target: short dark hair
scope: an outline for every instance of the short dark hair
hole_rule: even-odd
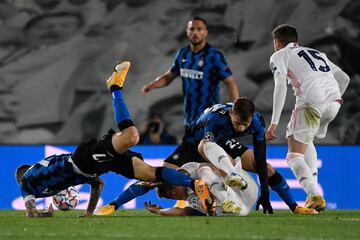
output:
[[[168,184],[168,183],[163,182],[158,186],[157,187],[157,194],[158,198],[169,198],[169,194],[173,186]]]
[[[250,98],[246,97],[240,97],[236,99],[233,106],[233,110],[236,115],[241,116],[239,117],[243,120],[246,120],[250,118],[254,114],[255,110],[255,106],[253,102]]]
[[[188,23],[191,21],[196,21],[194,20],[202,21],[207,29],[207,23],[205,19],[201,17],[197,16],[195,16],[193,17],[188,21],[187,25],[188,27]]]
[[[281,41],[284,45],[286,45],[291,42],[297,42],[298,40],[298,36],[297,31],[295,27],[289,24],[282,24],[278,26],[272,31],[272,33],[273,39],[277,39]]]
[[[16,180],[18,184],[22,182],[22,180],[24,173],[32,166],[28,164],[24,164],[20,166],[16,169],[15,176]]]

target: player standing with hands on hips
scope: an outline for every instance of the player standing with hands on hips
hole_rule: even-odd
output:
[[[342,97],[350,81],[349,76],[327,58],[325,54],[310,48],[299,46],[296,28],[287,24],[281,24],[272,31],[275,52],[270,59],[270,67],[273,74],[275,83],[273,95],[273,110],[271,124],[266,132],[266,140],[271,141],[276,138],[276,130],[285,101],[287,86],[287,82],[291,84],[296,98],[295,108],[292,113],[290,121],[287,128],[286,136],[288,140],[288,151],[286,159],[291,169],[302,187],[307,194],[307,198],[305,207],[321,211],[326,208],[326,202],[318,188],[317,169],[317,154],[313,142],[314,137],[325,138],[329,123],[335,118],[343,102]]]

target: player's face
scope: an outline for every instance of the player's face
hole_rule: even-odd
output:
[[[231,109],[230,114],[231,121],[235,130],[235,131],[240,133],[245,131],[251,124],[252,121],[252,117],[249,118],[244,120],[245,119],[241,119],[237,114],[235,114]]]
[[[204,42],[206,37],[208,33],[208,31],[203,21],[199,20],[192,20],[194,21],[189,21],[187,27],[186,31],[188,39],[191,44],[196,45],[200,44]]]
[[[179,200],[186,200],[187,195],[187,191],[186,187],[182,186],[175,186],[171,188],[169,194],[169,198]]]

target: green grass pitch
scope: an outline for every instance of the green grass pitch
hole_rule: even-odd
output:
[[[276,210],[274,215],[264,215],[260,212],[252,212],[246,217],[166,217],[153,215],[144,210],[122,210],[111,216],[103,217],[95,217],[88,219],[75,217],[83,212],[77,211],[66,212],[56,211],[53,219],[29,219],[25,217],[24,211],[2,210],[0,214],[0,239],[14,240],[19,239],[29,240],[36,239],[77,239],[94,239],[98,240],[109,239],[226,239],[286,239],[293,240],[322,239],[326,240],[339,239],[360,239],[360,210],[328,210],[316,216],[307,216],[293,215],[288,211]]]

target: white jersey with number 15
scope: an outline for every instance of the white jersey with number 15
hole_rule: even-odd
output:
[[[274,53],[270,59],[270,67],[275,78],[282,75],[286,77],[288,82],[292,85],[296,99],[296,105],[299,106],[306,102],[314,105],[318,105],[332,102],[341,98],[341,94],[338,83],[334,77],[333,73],[340,70],[339,67],[334,64],[327,58],[325,54],[313,49],[299,46],[297,43],[289,43],[286,47]]]

